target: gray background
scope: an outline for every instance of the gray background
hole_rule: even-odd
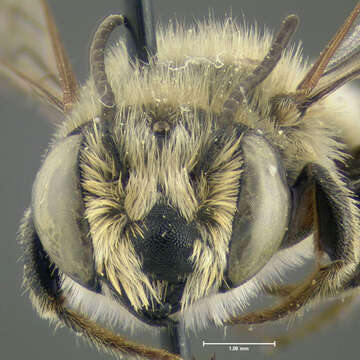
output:
[[[25,208],[29,204],[32,183],[40,162],[41,155],[46,147],[52,130],[51,126],[32,103],[31,100],[19,98],[10,91],[0,93],[0,115],[1,121],[0,144],[1,167],[0,172],[1,185],[0,192],[1,210],[0,274],[0,358],[5,359],[87,359],[110,359],[107,355],[99,354],[78,340],[66,329],[60,329],[54,334],[53,328],[45,321],[40,320],[32,309],[27,297],[21,293],[22,264],[19,260],[20,250],[15,238],[19,221]],[[295,40],[301,39],[304,44],[304,55],[316,56],[348,14],[355,4],[356,0],[330,1],[326,0],[314,1],[279,0],[271,1],[249,0],[206,0],[155,0],[156,16],[162,23],[175,16],[190,23],[195,19],[202,18],[208,14],[208,9],[213,9],[216,17],[221,19],[231,8],[233,15],[241,20],[243,13],[250,24],[256,19],[261,27],[265,24],[272,28],[278,25],[284,16],[294,12],[301,17],[301,25]],[[90,35],[99,19],[110,13],[120,12],[119,2],[115,0],[97,1],[49,0],[76,72],[83,82],[88,71],[88,48]],[[297,342],[290,347],[272,355],[276,359],[302,359],[308,357],[318,359],[350,359],[357,353],[360,328],[360,311],[354,311],[351,316],[333,324],[328,328]],[[198,359],[209,359],[209,353],[205,353],[199,346],[202,340],[213,341],[221,340],[219,333],[205,333],[193,338],[193,345]],[[248,353],[240,352],[231,355],[232,358],[261,359],[269,357],[266,353],[253,350]],[[247,329],[242,329],[231,333],[232,341],[239,341],[249,337]],[[230,358],[228,350],[216,348],[217,359]],[[262,340],[255,330],[250,337],[255,341]]]

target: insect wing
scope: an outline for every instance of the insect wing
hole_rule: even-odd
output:
[[[360,2],[358,2],[354,9],[340,28],[332,40],[331,40],[318,59],[298,86],[298,91],[297,95],[300,99],[299,103],[304,107],[308,107],[315,102],[331,93],[342,86],[346,83],[360,76]],[[303,98],[304,93],[306,99]]]
[[[335,90],[344,84],[360,76],[360,16],[358,16],[352,25],[350,30],[343,40],[339,47],[335,52],[332,57],[322,76],[316,89],[316,94],[324,94],[321,97]]]
[[[29,1],[19,0],[0,0],[0,34],[1,38],[0,59],[0,77],[10,81],[13,85],[22,91],[27,92],[35,92],[49,103],[61,111],[62,109],[62,90],[59,79],[56,62],[49,34],[43,9],[42,1],[38,0]],[[8,82],[2,81],[2,86],[8,86]]]
[[[351,26],[349,31],[338,48],[333,55],[327,67],[324,75],[329,72],[338,67],[342,64],[349,61],[349,60],[359,56],[360,52],[360,16],[358,15]]]

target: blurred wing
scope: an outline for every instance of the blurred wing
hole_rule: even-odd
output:
[[[305,108],[334,91],[346,83],[360,76],[360,2],[358,2],[354,9],[320,56],[316,63],[312,67],[303,80],[297,88],[298,96],[303,101],[299,103],[305,107]]]
[[[44,0],[0,0],[0,86],[8,86],[5,80],[10,80],[13,85],[25,92],[34,92],[41,98],[61,112],[68,112],[77,95],[77,82],[73,73],[59,37],[52,17]]]
[[[360,16],[358,16],[347,35],[337,50],[336,50],[318,83],[315,94],[319,99],[334,91],[346,83],[360,76]]]
[[[346,35],[343,39],[342,42],[334,53],[325,71],[328,72],[335,68],[340,64],[346,62],[355,56],[359,56],[360,50],[360,19],[359,15],[357,15],[349,29],[348,33]]]

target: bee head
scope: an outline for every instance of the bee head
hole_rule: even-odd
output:
[[[107,76],[104,58],[104,48],[111,29],[125,21],[123,16],[112,15],[101,24],[94,37],[90,59],[93,79],[100,107],[99,114],[54,145],[37,176],[33,190],[32,208],[35,227],[45,251],[61,272],[93,291],[103,291],[102,286],[110,285],[112,295],[136,312],[147,312],[156,304],[167,305],[167,313],[186,307],[208,294],[243,283],[263,267],[280,246],[287,230],[291,209],[291,201],[287,182],[276,151],[260,133],[236,122],[236,112],[252,89],[266,77],[275,65],[275,60],[267,68],[245,77],[239,91],[230,92],[220,114],[195,106],[177,107],[170,103],[129,105],[117,101]],[[297,24],[297,18],[290,16],[283,26],[291,28],[284,40],[280,35],[280,47],[284,48]],[[151,68],[143,71],[148,77]]]

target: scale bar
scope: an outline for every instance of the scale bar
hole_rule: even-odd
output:
[[[271,346],[276,347],[276,341],[268,343],[262,342],[264,343],[259,342],[249,343],[243,343],[237,342],[239,343],[233,342],[235,343],[230,342],[226,343],[227,342],[217,342],[219,343],[213,342],[207,342],[203,341],[203,347],[208,346]]]

